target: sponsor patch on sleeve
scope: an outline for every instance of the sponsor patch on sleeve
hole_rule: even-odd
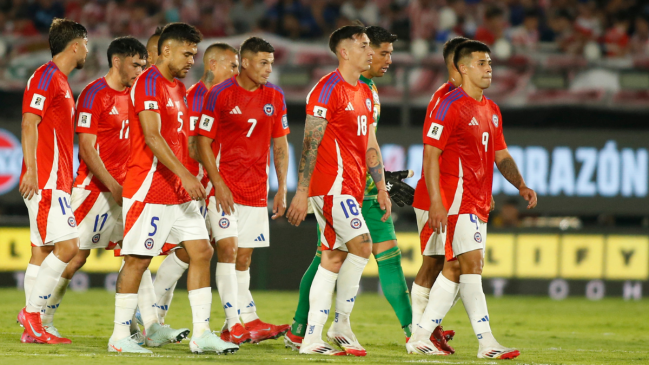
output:
[[[327,110],[326,108],[318,106],[314,106],[313,114],[315,117],[326,118]]]
[[[159,109],[157,101],[145,101],[144,104],[145,108],[143,109],[148,110],[157,110]]]
[[[200,117],[192,116],[194,117],[190,117],[190,130],[193,131],[195,130],[197,122],[198,122],[199,118]]]
[[[282,118],[282,125],[283,129],[287,129],[289,125],[288,124],[287,115],[283,115]]]
[[[441,136],[444,126],[441,125],[436,123],[432,123],[428,131],[427,136],[434,139],[439,140]]]
[[[206,115],[202,115],[200,124],[199,128],[206,131],[211,131],[213,124],[214,120],[215,119]]]
[[[37,109],[42,111],[46,97],[43,96],[35,93],[30,104],[30,107]]]
[[[78,123],[78,127],[90,128],[91,124],[91,119],[92,115],[90,113],[84,112],[80,112],[82,113],[79,113]]]

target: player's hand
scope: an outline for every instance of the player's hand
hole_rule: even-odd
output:
[[[117,184],[115,187],[110,190],[112,196],[116,203],[120,206],[122,206],[123,202],[122,191],[123,193],[123,188],[121,185]]]
[[[434,230],[435,233],[445,233],[446,231],[448,214],[447,211],[440,200],[436,202],[432,202],[429,211],[429,217],[428,224],[430,228]]]
[[[388,192],[391,199],[400,207],[407,205],[412,205],[414,201],[414,197],[415,189],[402,180],[413,176],[414,172],[411,170],[395,171],[393,172],[384,170],[386,185],[386,189]]]
[[[37,172],[33,171],[27,170],[23,177],[19,187],[19,191],[23,198],[29,200],[35,195],[38,195],[39,188],[38,187],[38,177]]]
[[[384,210],[385,212],[382,218],[381,217],[381,221],[385,222],[390,217],[391,213],[391,205],[392,203],[390,199],[390,195],[384,190],[378,190],[377,200],[380,206],[381,210]]]
[[[527,209],[531,209],[537,206],[537,195],[535,191],[527,187],[526,187],[519,189],[519,195],[525,199],[528,203]]]
[[[274,220],[284,215],[287,206],[286,197],[286,188],[280,188],[276,194],[273,201],[273,214],[271,218]]]
[[[299,226],[302,221],[304,221],[307,214],[308,206],[308,202],[307,191],[298,191],[293,198],[290,206],[287,213],[287,218],[290,224],[295,226]]]
[[[214,189],[216,204],[216,210],[220,213],[222,208],[226,215],[232,215],[234,212],[234,203],[231,191],[224,181],[222,179],[214,185]]]
[[[492,195],[491,197],[490,212],[494,211],[495,209],[495,201]]]
[[[192,175],[189,172],[181,178],[181,182],[183,186],[187,192],[193,200],[204,200],[206,197],[206,192],[200,181],[196,177]]]

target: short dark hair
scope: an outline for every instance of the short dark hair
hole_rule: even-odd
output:
[[[490,48],[484,43],[479,41],[473,40],[468,40],[463,42],[457,46],[454,55],[453,62],[456,68],[459,70],[458,64],[461,59],[467,56],[469,56],[474,52],[480,52],[491,53]]]
[[[203,37],[199,30],[195,27],[191,25],[185,23],[179,22],[173,22],[175,23],[170,23],[164,26],[160,35],[158,42],[158,55],[161,55],[162,49],[162,45],[168,40],[176,40],[182,42],[192,43],[197,44],[202,41]]]
[[[253,36],[246,39],[240,46],[239,52],[241,57],[243,57],[244,52],[251,52],[255,54],[261,52],[274,53],[275,51],[274,47],[268,42],[262,38]]]
[[[387,30],[381,27],[375,26],[370,26],[366,28],[366,33],[369,39],[370,39],[370,43],[373,47],[378,48],[380,47],[382,43],[393,43],[397,40],[398,36],[396,34],[392,34]]]
[[[217,42],[212,44],[207,47],[204,53],[206,54],[210,51],[214,49],[220,50],[223,51],[230,51],[236,54],[238,53],[238,50],[232,46],[226,43],[222,42]]]
[[[449,59],[449,57],[454,55],[457,46],[464,42],[469,40],[468,38],[460,36],[458,36],[446,41],[443,47],[443,56],[445,63],[448,63]],[[453,62],[452,56],[450,61]]]
[[[62,52],[71,41],[80,38],[87,38],[87,30],[83,25],[71,20],[63,18],[54,18],[49,30],[49,41],[52,57]]]
[[[367,27],[360,25],[348,25],[340,28],[334,31],[331,35],[329,39],[329,47],[332,52],[336,55],[336,49],[340,42],[346,39],[353,39],[355,35],[367,34]]]
[[[131,36],[126,36],[114,39],[110,44],[107,50],[108,63],[110,69],[112,66],[112,59],[114,55],[124,58],[138,55],[145,60],[148,56],[146,48],[140,41],[135,38]]]

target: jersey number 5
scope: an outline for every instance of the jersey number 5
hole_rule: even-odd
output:
[[[482,143],[484,146],[485,152],[487,152],[488,148],[489,134],[488,132],[484,132],[482,135]]]

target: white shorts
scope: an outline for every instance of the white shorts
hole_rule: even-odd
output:
[[[198,206],[193,201],[175,205],[152,204],[123,198],[123,210],[124,232],[124,237],[120,254],[125,255],[157,256],[168,251],[179,243],[190,240],[209,239],[204,219],[201,215]]]
[[[343,251],[347,251],[346,243],[358,236],[369,233],[366,223],[361,213],[361,206],[353,196],[349,195],[326,195],[310,197],[309,200],[316,216],[321,234],[320,238],[322,246],[322,250],[330,250],[339,249]]]
[[[30,224],[30,238],[32,246],[50,246],[55,244],[55,243],[79,237],[76,221],[70,204],[71,198],[68,193],[60,190],[39,190],[38,195],[34,195],[30,200],[23,199],[27,207]]]
[[[460,214],[448,216],[447,234],[445,247],[446,253],[446,259],[450,260],[459,255],[468,252],[476,250],[483,250],[483,256],[486,244],[487,230],[487,224],[480,219],[477,215],[471,214]]]
[[[445,247],[446,233],[435,233],[433,229],[429,227],[428,223],[429,215],[429,211],[416,208],[414,208],[416,216],[417,223],[420,240],[421,253],[425,256],[441,256],[445,255]]]
[[[103,192],[84,190],[86,189],[73,188],[72,193],[72,208],[78,224],[80,243],[79,249],[86,250],[97,248],[114,249],[118,243],[122,241],[123,233],[122,208],[116,203],[110,192]]]
[[[212,236],[216,242],[223,239],[231,237],[238,237],[238,247],[243,248],[248,248],[269,247],[269,220],[267,207],[255,207],[237,204],[234,204],[234,213],[231,215],[226,215],[224,211],[217,212],[215,196],[209,197],[208,210],[208,214],[212,231]]]

